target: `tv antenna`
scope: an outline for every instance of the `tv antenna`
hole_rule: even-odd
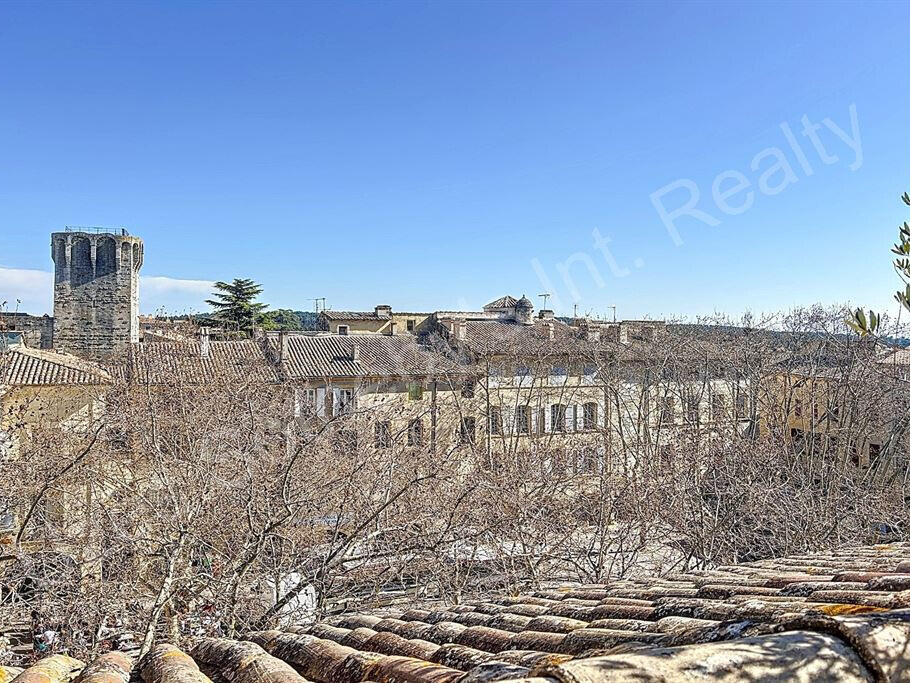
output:
[[[617,319],[616,318],[616,311],[617,307],[615,304],[608,307],[612,309],[612,313],[613,321],[615,323]]]
[[[549,293],[542,293],[544,294],[539,294],[538,296],[543,299],[543,309],[546,309],[547,305],[547,299],[552,295]]]
[[[320,314],[319,313],[319,305],[322,301],[322,310],[325,311],[326,309],[326,303],[325,305],[326,297],[318,297],[310,299],[314,302],[316,315]]]

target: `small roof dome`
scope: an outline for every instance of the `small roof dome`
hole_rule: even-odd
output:
[[[524,295],[516,302],[516,308],[533,309],[533,305],[531,301]]]

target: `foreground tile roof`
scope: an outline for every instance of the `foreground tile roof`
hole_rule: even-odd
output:
[[[910,602],[910,544],[895,544],[854,548],[669,575],[654,580],[622,580],[607,584],[574,586],[427,609],[413,608],[392,613],[347,615],[322,623],[280,631],[251,632],[241,639],[196,638],[183,651],[170,644],[160,644],[135,667],[145,683],[305,683],[483,683],[491,680],[530,683],[594,683],[598,681],[910,681],[910,609],[899,609]],[[71,681],[83,664],[57,654],[18,674],[17,683]],[[110,653],[83,669],[75,683],[127,683],[131,662],[118,653]]]
[[[0,352],[0,385],[25,386],[96,385],[105,384],[111,381],[111,377],[105,369],[91,362],[67,354],[50,351],[33,349],[23,346],[16,346]]]

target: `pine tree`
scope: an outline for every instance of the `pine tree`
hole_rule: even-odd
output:
[[[205,301],[216,310],[214,314],[217,319],[241,331],[250,332],[267,305],[254,301],[262,291],[262,287],[250,279],[235,278],[231,283],[217,281],[214,286],[216,290],[213,294],[213,298]]]
[[[893,260],[893,266],[901,280],[901,289],[897,290],[894,297],[905,310],[910,311],[910,223],[906,221],[898,227],[899,241],[892,247],[892,253],[898,257]],[[880,316],[870,309],[867,315],[862,308],[857,308],[847,320],[846,322],[850,327],[863,336],[873,335],[877,332],[881,322]],[[901,198],[904,204],[910,207],[910,194],[904,192]]]

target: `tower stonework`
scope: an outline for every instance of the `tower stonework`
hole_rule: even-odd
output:
[[[54,304],[54,346],[57,350],[95,358],[104,358],[125,350],[130,344],[139,340],[138,308],[138,276],[143,260],[143,244],[141,239],[121,230],[117,232],[95,232],[68,229],[64,232],[53,232],[51,238],[51,253],[55,265]]]

